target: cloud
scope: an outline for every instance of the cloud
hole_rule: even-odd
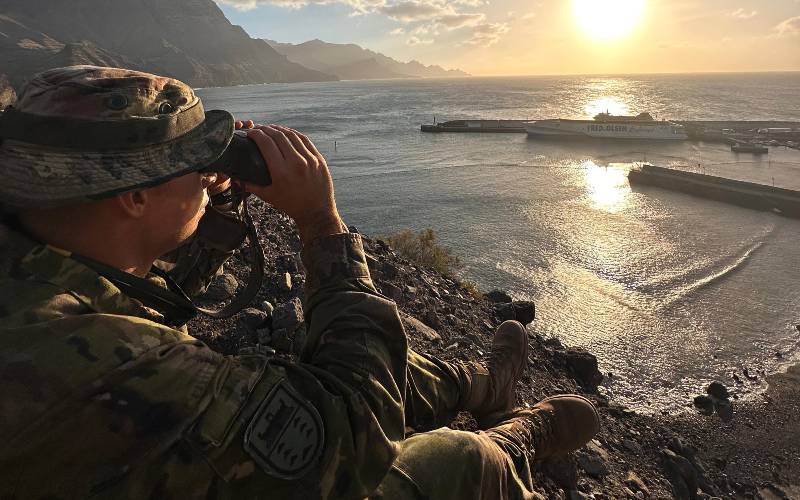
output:
[[[528,12],[521,17],[522,20],[529,20],[534,18],[535,16],[536,18],[536,13],[534,12]]]
[[[738,19],[749,19],[755,17],[758,13],[756,10],[748,11],[742,8],[739,8],[734,11],[729,13],[728,16]]]
[[[382,13],[395,20],[403,22],[411,22],[430,19],[445,15],[453,14],[453,10],[437,3],[412,0],[410,1],[403,1],[396,3],[379,7],[378,10]]]
[[[800,16],[796,16],[791,18],[787,19],[775,26],[774,30],[775,30],[778,36],[795,36],[800,34]]]
[[[471,35],[469,39],[465,41],[466,44],[488,47],[497,43],[502,35],[508,32],[511,28],[505,23],[482,23],[471,27]]]
[[[448,29],[455,29],[467,26],[473,26],[485,20],[485,15],[481,13],[461,13],[459,14],[450,14],[436,18],[436,23]]]
[[[292,9],[298,9],[311,4],[324,5],[336,3],[346,5],[353,9],[354,13],[361,14],[371,12],[382,6],[386,5],[386,0],[216,0],[217,3],[229,5],[238,10],[243,11],[253,10],[261,5],[270,5]]]
[[[422,39],[416,36],[411,36],[406,42],[407,45],[411,46],[432,44],[434,40],[430,39]]]
[[[423,45],[433,43],[435,37],[442,31],[464,30],[467,37],[464,43],[474,45],[489,46],[498,42],[501,36],[510,30],[508,23],[487,23],[486,14],[478,12],[464,12],[463,9],[470,9],[487,4],[488,0],[214,0],[219,3],[231,6],[236,9],[244,11],[255,9],[261,5],[271,5],[291,9],[297,9],[310,5],[326,5],[335,4],[344,5],[352,9],[351,15],[359,15],[373,13],[382,14],[397,22],[411,25],[413,29],[399,27],[389,33],[395,37],[406,34],[412,35],[405,41],[409,45]],[[528,20],[536,14],[531,12],[522,17]]]

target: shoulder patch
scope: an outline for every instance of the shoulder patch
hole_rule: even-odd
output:
[[[270,475],[283,479],[300,479],[321,455],[324,443],[324,431],[321,418],[316,408],[284,380],[277,384],[262,403],[247,427],[244,438],[244,448],[262,469]]]

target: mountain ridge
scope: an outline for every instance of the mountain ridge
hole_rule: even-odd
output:
[[[71,2],[52,2],[48,0],[6,0],[0,12],[0,31],[6,36],[0,37],[0,66],[16,87],[33,73],[58,65],[91,63],[130,67],[178,78],[193,86],[222,86],[258,83],[337,80],[335,76],[304,67],[287,59],[262,40],[250,37],[241,26],[233,25],[213,0],[75,0]]]
[[[448,70],[436,65],[425,65],[415,60],[402,62],[375,51],[364,48],[354,43],[340,44],[325,42],[319,39],[313,39],[299,44],[283,43],[268,39],[263,39],[271,46],[290,60],[310,68],[337,76],[342,79],[414,78],[466,77],[471,75],[460,70]],[[372,71],[365,71],[370,66]]]

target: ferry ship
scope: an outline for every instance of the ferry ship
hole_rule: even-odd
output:
[[[548,119],[535,121],[526,126],[526,130],[529,136],[557,138],[590,138],[613,139],[659,140],[686,140],[688,136],[683,126],[666,120],[657,121],[648,113],[641,113],[635,116],[615,116],[607,112],[596,115],[593,120]]]

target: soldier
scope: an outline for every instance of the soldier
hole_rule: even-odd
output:
[[[238,124],[224,111],[205,111],[190,87],[176,80],[120,69],[79,66],[50,70],[34,77],[21,92],[16,108],[0,117],[0,195],[5,225],[0,238],[0,384],[0,495],[4,498],[361,498],[466,499],[533,498],[530,461],[578,449],[599,430],[599,418],[591,402],[573,395],[549,397],[529,410],[514,409],[514,386],[527,361],[528,338],[519,322],[504,322],[495,333],[492,353],[486,363],[450,363],[409,351],[395,304],[377,293],[371,281],[359,235],[348,233],[337,212],[331,178],[324,159],[305,135],[281,126],[256,126],[247,132],[269,164],[274,184],[268,187],[245,185],[246,189],[295,219],[304,246],[302,256],[307,275],[305,310],[309,336],[297,363],[260,355],[222,356],[189,335],[169,299],[169,278],[152,266],[159,257],[178,248],[173,277],[196,292],[242,239],[198,230],[206,210],[238,218],[242,202],[229,195],[230,181],[200,172],[223,152]],[[460,409],[472,411],[488,430],[476,433],[439,428]],[[198,266],[181,266],[182,251],[188,248]],[[405,426],[424,431],[405,439]]]

